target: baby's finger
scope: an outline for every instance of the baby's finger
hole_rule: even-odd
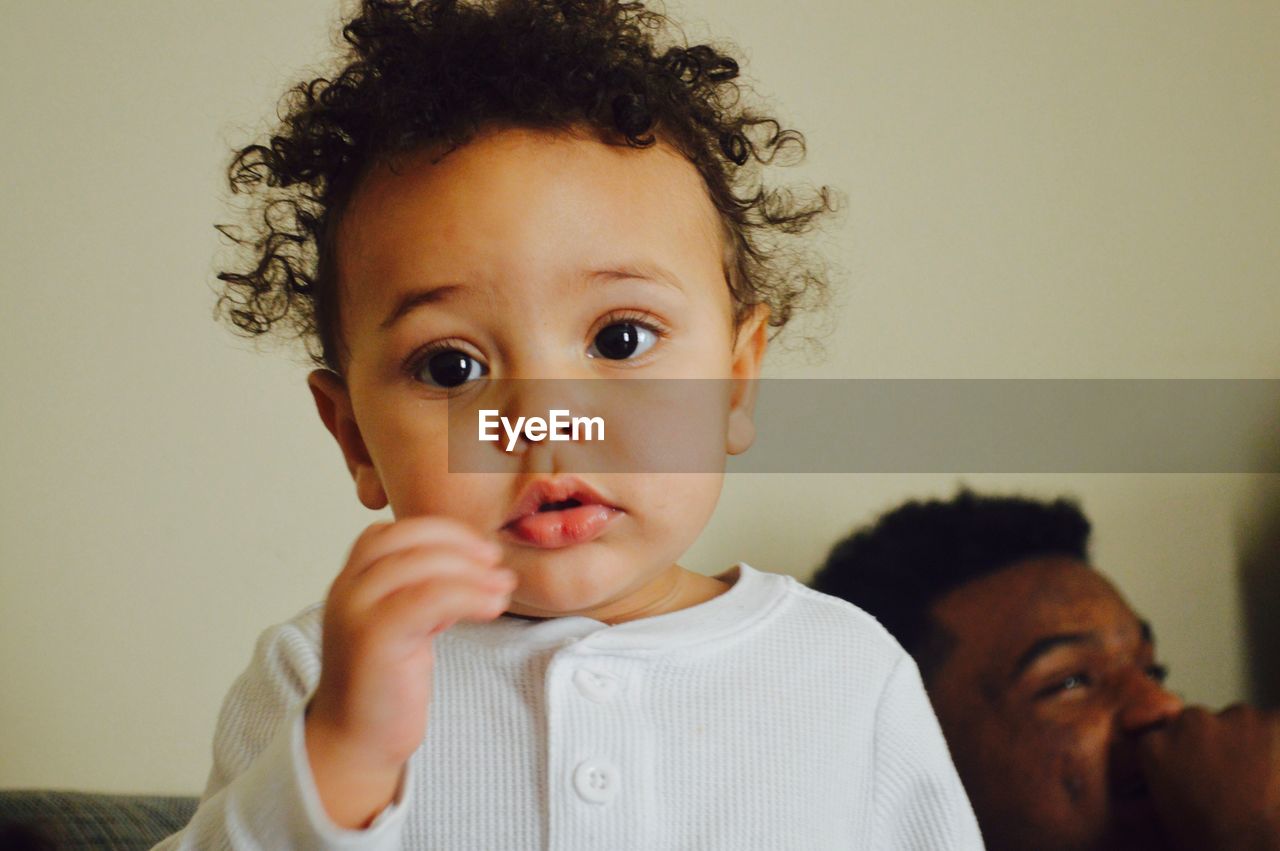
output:
[[[496,561],[502,549],[496,542],[487,540],[465,524],[450,518],[435,516],[420,516],[401,519],[387,524],[375,524],[363,532],[353,546],[346,565],[339,578],[343,580],[354,578],[383,556],[409,547],[429,545],[454,547],[483,560]]]
[[[509,605],[511,589],[495,590],[473,580],[449,578],[433,580],[400,589],[379,600],[371,612],[378,629],[387,633],[390,640],[407,640],[416,641],[431,637],[447,626],[460,620],[482,622],[498,617]]]
[[[509,570],[497,567],[468,553],[455,549],[441,549],[437,547],[412,547],[383,556],[352,579],[346,591],[345,609],[352,612],[364,611],[384,597],[404,587],[435,579],[472,579],[487,585],[497,587],[509,584]]]

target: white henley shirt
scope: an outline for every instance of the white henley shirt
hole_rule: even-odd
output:
[[[723,594],[691,608],[615,625],[577,616],[538,621],[506,616],[485,624],[458,624],[436,638],[437,661],[427,736],[406,765],[395,800],[364,830],[342,829],[327,818],[305,755],[303,712],[320,676],[322,602],[261,633],[251,661],[223,702],[214,738],[212,768],[198,809],[187,827],[156,846],[157,851],[229,849],[272,851],[390,851],[394,849],[601,851],[684,849],[820,851],[824,849],[982,849],[980,832],[913,661],[873,618],[847,602],[813,591],[788,576],[763,572],[741,563],[718,577],[733,585]]]

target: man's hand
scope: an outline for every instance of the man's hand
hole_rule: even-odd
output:
[[[1190,707],[1165,726],[1142,735],[1137,747],[1153,803],[1176,847],[1190,851],[1229,849],[1233,851],[1280,851],[1280,714],[1237,704],[1216,714],[1201,707]]]

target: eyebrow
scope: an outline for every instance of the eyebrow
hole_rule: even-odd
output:
[[[391,328],[397,321],[407,314],[424,305],[440,301],[446,297],[452,292],[460,288],[458,284],[444,284],[437,286],[431,287],[406,293],[379,326],[380,330],[384,332]]]
[[[666,285],[682,292],[684,288],[680,279],[659,265],[648,263],[638,263],[583,271],[581,276],[584,281],[610,282],[620,280],[644,280]],[[380,324],[379,329],[384,332],[388,330],[405,315],[425,305],[440,301],[462,288],[462,284],[450,283],[415,290],[405,294]]]
[[[606,268],[587,270],[583,273],[583,279],[591,281],[609,281],[629,279],[647,280],[666,285],[677,290],[684,290],[683,282],[675,275],[656,263],[642,261],[628,265],[624,264]]]
[[[1050,652],[1064,646],[1099,643],[1099,636],[1092,631],[1082,633],[1065,633],[1046,636],[1034,641],[1018,658],[1010,676],[1010,682],[1016,681],[1039,659]],[[1145,645],[1154,645],[1154,634],[1150,623],[1144,619],[1140,619],[1138,623],[1141,639]]]
[[[1025,672],[1031,666],[1042,657],[1050,652],[1063,646],[1072,646],[1099,642],[1096,633],[1062,633],[1043,637],[1035,641],[1017,658],[1010,677],[1010,682],[1017,681]]]

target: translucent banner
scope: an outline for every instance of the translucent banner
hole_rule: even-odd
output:
[[[511,472],[527,463],[526,452],[543,456],[541,463],[557,472],[932,473],[1280,473],[1280,379],[1116,379],[763,379],[755,381],[667,379],[479,380],[423,407],[423,417],[447,417],[450,472]]]

